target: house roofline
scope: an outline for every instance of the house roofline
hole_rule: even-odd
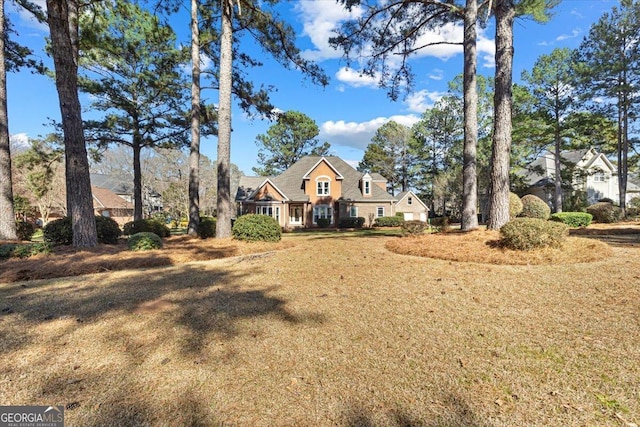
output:
[[[410,195],[414,196],[414,200],[417,200],[423,207],[429,211],[429,207],[412,191],[410,190],[406,192],[405,192],[404,196],[401,198],[397,200],[396,204],[398,204],[405,198]]]
[[[341,180],[345,179],[344,178],[340,172],[329,162],[330,161],[323,156],[303,175],[302,179],[306,180],[310,179],[309,175],[322,161],[326,162],[329,167],[336,173],[337,177],[336,179]]]
[[[254,191],[248,196],[243,200],[250,200],[256,202],[253,198],[258,192],[266,183],[270,183],[276,190],[284,199],[284,201],[289,201],[289,199],[283,191],[279,189],[277,185],[269,178],[266,178],[259,186],[258,185]]]

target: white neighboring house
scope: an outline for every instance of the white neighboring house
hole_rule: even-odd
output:
[[[619,204],[619,194],[617,168],[605,155],[593,148],[588,149],[565,151],[561,152],[563,167],[574,167],[573,180],[572,184],[574,191],[585,191],[587,203],[592,204],[603,198],[610,198],[614,203]],[[539,157],[528,166],[528,171],[525,175],[526,182],[530,185],[528,192],[537,196],[544,200],[553,208],[554,181],[556,174],[554,158],[554,154],[546,151],[543,156]],[[627,181],[626,206],[632,198],[640,196],[640,187],[629,180]],[[563,197],[569,196],[565,193]]]

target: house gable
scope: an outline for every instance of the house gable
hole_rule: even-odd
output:
[[[290,199],[270,180],[272,179],[266,178],[248,197],[248,199],[255,201],[287,201]]]
[[[429,210],[428,206],[414,193],[410,191],[399,193],[397,202],[395,203],[397,207],[398,206],[406,207],[413,206],[412,210],[420,210],[420,208],[428,212]]]

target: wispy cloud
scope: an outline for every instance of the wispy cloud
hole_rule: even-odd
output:
[[[335,76],[337,80],[346,84],[353,87],[377,87],[380,78],[378,75],[372,76],[364,74],[360,72],[347,67],[343,67],[338,70]]]
[[[420,90],[420,91],[412,93],[406,98],[405,102],[408,111],[422,114],[428,109],[432,108],[434,104],[444,96],[444,93],[440,92],[430,92],[426,90]]]
[[[441,69],[434,69],[428,76],[430,79],[438,81],[442,80],[444,77],[444,71]]]
[[[384,124],[392,120],[406,126],[411,126],[420,120],[419,116],[415,114],[407,115],[396,115],[389,117],[379,117],[363,122],[347,122],[343,120],[324,122],[320,127],[320,135],[321,139],[329,141],[332,145],[339,145],[364,150],[371,141],[377,129]]]
[[[579,28],[574,28],[570,34],[563,34],[557,37],[556,36],[556,41],[561,41],[578,37],[582,32],[583,31]]]
[[[13,14],[17,15],[24,26],[34,29],[39,31],[48,33],[49,29],[47,24],[39,22],[31,13],[24,8],[18,5],[13,2],[6,2],[7,14]],[[46,0],[32,0],[32,2],[46,12],[47,9],[46,4]],[[41,34],[32,34],[34,35],[41,36]]]

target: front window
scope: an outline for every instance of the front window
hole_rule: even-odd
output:
[[[377,217],[384,217],[385,213],[385,208],[383,207],[377,207]]]
[[[603,172],[599,171],[601,172],[596,172],[594,175],[594,182],[605,182],[605,176],[604,172]]]
[[[274,218],[279,224],[280,222],[280,207],[278,206],[257,206],[256,212],[259,214],[270,216]]]
[[[328,181],[318,181],[317,184],[317,195],[320,196],[328,196],[330,193],[330,182]]]
[[[332,209],[330,206],[326,205],[318,205],[314,207],[313,212],[313,224],[317,224],[318,219],[328,219],[331,224],[332,222]]]
[[[351,206],[349,210],[349,216],[353,218],[357,217],[358,215],[358,208],[355,206]]]

